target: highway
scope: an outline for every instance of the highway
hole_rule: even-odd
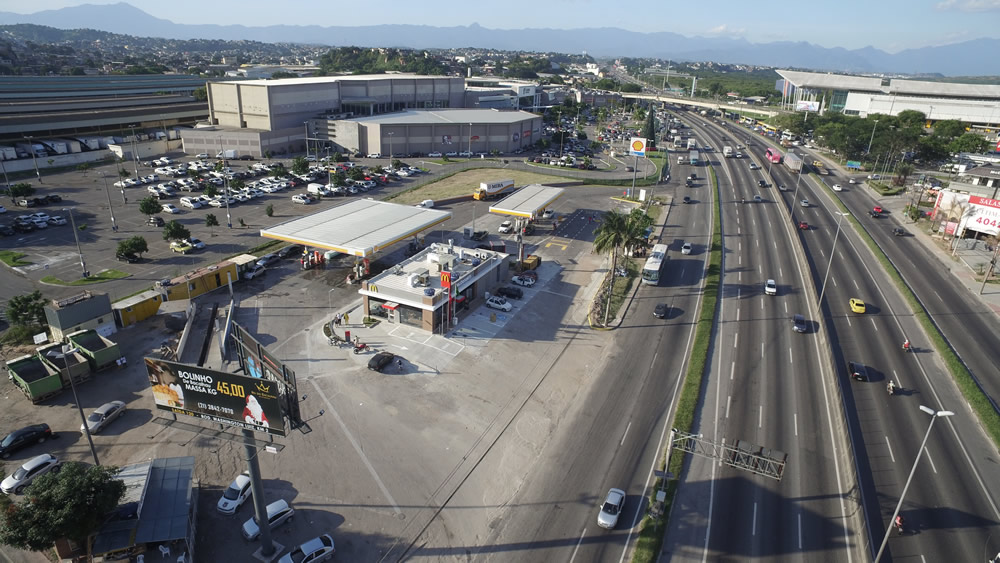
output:
[[[799,242],[786,213],[776,201],[777,189],[759,187],[760,172],[749,170],[749,159],[723,159],[721,147],[735,144],[716,129],[702,126],[702,120],[681,114],[700,146],[711,145],[716,151],[702,153],[710,159],[720,178],[724,256],[722,299],[699,425],[694,430],[706,439],[731,444],[738,439],[789,454],[789,465],[781,482],[694,457],[678,493],[665,550],[676,559],[729,558],[786,558],[795,553],[831,560],[846,559],[845,547],[856,542],[846,504],[841,502],[851,481],[845,473],[851,470],[835,453],[841,446],[838,399],[821,380],[833,376],[824,365],[817,316],[804,289],[808,284],[793,246]],[[793,314],[804,314],[808,327],[805,334],[794,333],[790,320]],[[771,278],[777,282],[777,295],[765,295],[764,282]]]
[[[845,221],[834,252],[833,247],[838,217],[828,194],[803,177],[797,197],[793,190],[798,178],[780,164],[769,171],[774,183],[790,187],[781,194],[797,220],[807,220],[814,228],[800,233],[818,293],[828,266],[832,263],[824,297],[822,326],[832,347],[854,449],[868,529],[867,547],[873,554],[879,546],[931,418],[917,408],[921,405],[954,411],[956,416],[940,421],[927,441],[927,454],[917,469],[901,510],[908,523],[909,533],[891,536],[888,546],[892,557],[920,557],[928,561],[984,559],[989,548],[996,552],[1000,516],[994,491],[985,484],[1000,482],[992,444],[988,441],[935,354],[920,342],[927,342],[904,301],[863,242]],[[867,364],[871,381],[851,381],[845,373],[848,359]],[[852,313],[846,302],[854,296],[868,303],[865,314]],[[903,353],[901,343],[907,337],[916,344],[921,353]],[[904,392],[890,398],[885,387],[891,378]],[[758,136],[753,150],[756,158],[762,159],[764,143]],[[926,263],[917,268],[921,273],[935,267]],[[813,204],[804,208],[798,202],[805,198]],[[862,214],[857,220],[863,222],[876,220]],[[906,279],[921,279],[916,273]]]

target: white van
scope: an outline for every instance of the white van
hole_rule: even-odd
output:
[[[317,183],[310,183],[307,187],[307,192],[311,194],[322,196],[330,195],[330,191],[326,185]]]

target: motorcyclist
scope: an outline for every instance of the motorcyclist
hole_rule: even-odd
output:
[[[903,344],[903,350],[905,351],[909,351],[911,346],[910,343],[911,342],[907,339],[906,339]]]
[[[887,390],[890,395],[893,395],[896,388],[894,381],[890,380],[888,384],[887,385]]]
[[[895,525],[899,531],[901,533],[902,533],[904,524],[904,519],[902,515],[897,515],[895,519]]]
[[[743,198],[741,198],[741,203],[745,203],[745,197]]]

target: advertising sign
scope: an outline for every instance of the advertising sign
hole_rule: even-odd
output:
[[[861,169],[861,165],[860,161],[852,161],[848,160],[845,166],[849,169],[856,169],[860,170]]]
[[[647,140],[645,138],[637,137],[632,137],[629,146],[629,154],[635,156],[645,156]]]
[[[819,112],[819,101],[798,101],[796,104],[796,111]]]
[[[212,422],[285,437],[284,421],[281,412],[278,382],[260,379],[147,357],[144,359],[157,408],[169,412],[191,416]]]
[[[442,138],[442,143],[448,145],[452,144],[452,137],[449,135],[443,135]]]

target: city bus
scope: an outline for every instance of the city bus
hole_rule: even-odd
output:
[[[668,247],[664,244],[658,244],[653,246],[652,250],[643,267],[641,274],[642,283],[649,285],[657,285],[659,281],[662,270],[667,261],[666,255]]]
[[[774,163],[782,163],[782,154],[774,148],[767,148],[765,153],[765,157],[769,162]]]

